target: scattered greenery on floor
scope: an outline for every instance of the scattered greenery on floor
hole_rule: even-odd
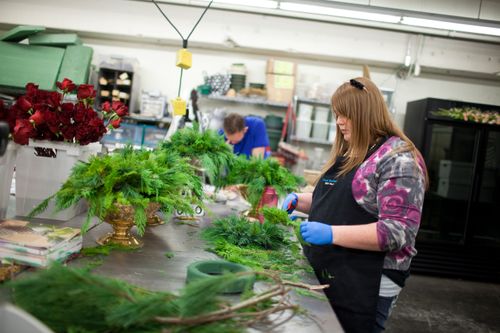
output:
[[[56,332],[83,332],[87,333],[96,332],[207,332],[243,332],[246,327],[263,322],[276,326],[286,321],[298,311],[299,306],[289,303],[288,293],[291,286],[311,289],[313,286],[291,284],[274,275],[263,273],[274,282],[270,288],[259,293],[245,292],[239,302],[229,303],[220,299],[218,295],[228,283],[232,283],[244,273],[216,276],[191,283],[181,290],[178,296],[165,292],[152,292],[129,284],[123,281],[93,274],[87,269],[73,269],[58,265],[54,265],[47,269],[39,271],[28,277],[10,282],[7,286],[12,289],[13,302],[39,319]],[[273,321],[268,320],[271,314],[277,315]],[[275,322],[276,318],[280,318],[281,322]]]
[[[83,256],[87,257],[91,257],[101,255],[105,255],[105,256],[109,255],[112,250],[125,251],[135,251],[139,249],[137,248],[132,248],[115,244],[109,244],[105,245],[101,245],[93,247],[85,247],[81,249],[80,254]]]
[[[167,252],[164,254],[166,258],[170,259],[174,257],[176,255],[172,252]]]

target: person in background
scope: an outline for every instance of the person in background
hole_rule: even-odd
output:
[[[269,141],[264,121],[261,118],[249,116],[244,117],[233,112],[224,118],[223,129],[227,142],[233,146],[233,152],[237,155],[243,154],[247,156],[247,158],[254,157],[267,158],[270,154],[270,150]]]
[[[311,244],[304,246],[304,251],[320,283],[329,285],[325,292],[345,332],[382,332],[385,328],[385,323],[409,274],[411,259],[416,255],[415,240],[420,222],[424,196],[428,181],[427,172],[422,156],[413,144],[392,120],[380,91],[373,82],[365,78],[357,78],[345,83],[338,88],[331,98],[332,111],[336,119],[337,132],[330,159],[324,167],[312,193],[291,193],[285,198],[282,208],[290,214],[295,209],[309,214],[308,221],[301,223],[300,230],[304,240]]]

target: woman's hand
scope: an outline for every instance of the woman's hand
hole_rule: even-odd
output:
[[[283,202],[281,209],[287,211],[288,214],[290,214],[294,211],[297,206],[298,202],[298,197],[296,193],[289,193]]]
[[[316,245],[329,245],[333,244],[333,233],[332,226],[324,223],[310,221],[306,221],[301,223],[300,227],[300,231],[303,238],[306,242]]]

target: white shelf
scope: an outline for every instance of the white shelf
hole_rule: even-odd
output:
[[[293,141],[299,141],[304,142],[322,144],[327,145],[331,145],[334,143],[327,140],[320,139],[314,138],[300,138],[295,135],[293,135],[289,138]]]
[[[282,108],[287,108],[289,103],[279,102],[268,101],[267,99],[261,98],[239,97],[232,97],[213,95],[202,96],[202,98],[205,98],[213,100],[217,100],[236,103],[249,104],[261,105],[266,106]]]

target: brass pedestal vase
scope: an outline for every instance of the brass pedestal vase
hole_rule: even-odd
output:
[[[159,203],[149,203],[149,204],[146,210],[147,222],[147,226],[155,226],[165,224],[165,221],[164,221],[156,214],[159,210],[161,206],[160,205]]]
[[[134,209],[132,206],[116,204],[117,210],[114,212],[107,215],[104,221],[112,225],[113,231],[102,237],[97,240],[97,244],[104,245],[112,244],[130,248],[139,248],[143,246],[143,242],[135,237],[131,232],[131,228],[135,225],[134,220]]]

